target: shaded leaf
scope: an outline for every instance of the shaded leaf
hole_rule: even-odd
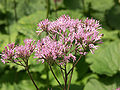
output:
[[[112,7],[108,12],[106,16],[106,18],[108,23],[112,28],[113,29],[120,29],[120,17],[119,19],[120,13],[120,5],[116,5]]]

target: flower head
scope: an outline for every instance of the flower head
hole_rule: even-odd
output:
[[[9,45],[5,46],[5,48],[2,52],[1,57],[1,61],[5,64],[6,61],[7,63],[9,59],[9,61],[14,61],[14,54],[15,56],[14,51],[15,53],[14,47],[14,43],[10,43],[12,44],[7,44]]]
[[[104,34],[100,34],[98,30],[102,28],[101,27],[99,23],[100,22],[96,20],[91,18],[92,19],[88,19],[88,18],[84,20],[72,19],[68,16],[63,15],[55,21],[51,22],[47,20],[47,24],[45,24],[41,24],[42,22],[46,22],[46,20],[39,23],[40,27],[39,28],[43,25],[43,27],[46,27],[46,25],[48,26],[47,27],[46,29],[42,29],[42,31],[46,31],[48,34],[52,35],[52,39],[63,42],[63,44],[67,47],[69,47],[65,49],[71,48],[72,46],[76,46],[77,48],[77,52],[81,52],[78,54],[82,54],[85,55],[87,53],[88,49],[92,52],[90,53],[94,53],[94,50],[92,49],[95,49],[99,46],[96,46],[96,43],[101,43],[101,38],[103,35]],[[39,32],[38,30],[37,32]]]
[[[37,45],[35,52],[37,52],[35,54],[35,58],[41,59],[38,61],[42,61],[42,62],[46,61],[50,64],[51,64],[55,62],[59,62],[57,63],[65,62],[63,63],[68,62],[69,62],[70,57],[73,58],[74,62],[76,60],[75,56],[74,56],[71,54],[67,55],[64,53],[68,52],[65,46],[62,42],[58,41],[55,41],[51,39],[51,38],[47,36],[47,37],[41,40],[42,41],[38,40]]]
[[[35,41],[34,41],[31,39],[25,39],[24,41],[25,45],[23,46],[24,45],[17,46],[16,47],[14,43],[9,44],[6,46],[5,47],[5,48],[2,53],[1,56],[1,60],[3,63],[8,62],[17,62],[19,59],[20,58],[24,60],[27,60],[33,52],[35,48]]]
[[[15,51],[15,57],[17,58],[28,59],[33,52],[35,48],[35,44],[34,43],[36,42],[31,39],[25,39],[24,41],[25,45],[23,46],[24,45],[16,46],[15,49],[16,53]]]

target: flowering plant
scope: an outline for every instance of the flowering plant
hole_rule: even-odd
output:
[[[35,44],[35,41],[31,39],[28,39],[24,40],[25,45],[16,45],[16,47],[14,43],[8,44],[8,49],[6,46],[2,53],[1,57],[2,57],[1,61],[4,63],[9,63],[11,62],[24,67],[31,79],[37,90],[39,90],[38,86],[37,86],[32,77],[29,71],[29,67],[28,62],[29,62],[29,58],[34,51],[35,55],[34,58],[38,58],[37,59],[38,62],[42,61],[42,63],[43,63],[47,62],[54,77],[60,86],[63,90],[69,90],[73,72],[76,65],[78,63],[82,56],[86,55],[89,51],[93,54],[94,54],[94,50],[99,46],[95,46],[99,43],[103,43],[101,41],[101,36],[102,38],[103,34],[100,34],[98,30],[102,28],[101,27],[99,23],[99,21],[92,19],[81,20],[77,19],[72,19],[68,16],[63,15],[55,21],[52,21],[52,22],[47,19],[46,19],[38,24],[38,31],[36,31],[39,36],[42,32],[46,32],[47,36],[44,38],[40,40],[38,40]],[[56,76],[54,72],[52,67],[53,65],[57,65],[60,69],[64,81],[64,85],[61,85],[61,83]],[[68,72],[66,67],[68,62],[71,62],[73,65],[69,71]],[[77,55],[79,55],[79,58],[77,58]],[[68,76],[70,75],[70,77],[68,80]]]

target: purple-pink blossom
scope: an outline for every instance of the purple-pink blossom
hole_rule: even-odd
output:
[[[37,61],[42,61],[42,63],[47,62],[50,64],[57,63],[62,64],[70,62],[70,61],[75,62],[76,60],[76,55],[86,55],[89,51],[93,54],[94,54],[94,50],[96,50],[98,46],[96,46],[97,43],[101,43],[101,38],[103,35],[104,34],[100,34],[99,29],[101,29],[101,26],[97,20],[91,18],[91,19],[80,20],[78,19],[73,19],[68,16],[63,15],[54,21],[50,21],[47,19],[46,19],[38,24],[38,31],[35,31],[39,34],[44,31],[48,34],[47,35],[44,39],[38,40],[37,44],[35,44],[35,41],[31,39],[28,39],[24,40],[25,45],[20,45],[16,46],[13,44],[8,44],[8,48],[6,47],[2,54],[2,59],[0,60],[4,63],[8,60],[12,61],[16,61],[20,58],[24,60],[24,59],[28,60],[28,59],[34,51],[35,53],[35,58],[37,58]]]
[[[88,19],[88,18],[84,20],[75,19],[71,19],[67,14],[67,16],[63,15],[55,21],[52,21],[52,22],[47,19],[46,19],[38,24],[38,28],[39,30],[35,32],[39,32],[41,33],[43,31],[47,32],[48,36],[41,41],[37,41],[40,43],[37,43],[36,57],[39,58],[41,58],[42,61],[47,59],[51,59],[52,56],[52,60],[57,60],[58,57],[62,57],[64,62],[69,62],[70,57],[74,62],[76,59],[75,55],[71,53],[79,53],[81,55],[86,55],[88,52],[89,51],[92,53],[94,53],[94,50],[97,49],[96,43],[101,43],[101,37],[104,35],[99,33],[99,29],[101,29],[101,26],[97,20],[93,19]],[[71,48],[73,48],[75,49],[71,51]],[[44,43],[44,45],[40,44],[43,43]],[[58,49],[61,48],[62,46],[62,49]],[[59,54],[57,53],[60,52]]]
[[[15,57],[17,58],[28,59],[33,52],[35,48],[35,41],[34,41],[31,39],[25,39],[24,41],[25,45],[24,46],[22,45],[16,46],[15,49],[16,53],[15,51]]]
[[[120,90],[120,88],[115,89],[118,90]]]
[[[47,36],[47,37],[42,39],[41,41],[39,40],[38,40],[36,49],[35,50],[35,58],[36,58],[40,59],[37,61],[42,61],[43,64],[45,60],[46,61],[50,64],[55,62],[59,63],[63,62],[61,63],[69,62],[69,59],[72,58],[74,62],[76,59],[76,57],[75,56],[71,54],[67,55],[64,53],[67,53],[69,49],[65,49],[69,47],[66,47],[63,43],[59,41],[55,41],[51,39],[51,38]]]

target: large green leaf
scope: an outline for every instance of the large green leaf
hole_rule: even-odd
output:
[[[120,5],[116,5],[112,7],[108,12],[106,16],[106,19],[109,25],[109,27],[110,25],[112,29],[120,29],[120,17],[119,19],[120,13]]]
[[[18,18],[22,18],[23,16],[27,16],[31,14],[37,12],[35,11],[45,10],[46,2],[45,0],[15,0],[17,1],[17,5],[16,9],[17,15]]]
[[[99,78],[99,80],[98,80],[94,78],[89,79],[89,80],[85,86],[84,90],[116,90],[116,88],[120,87],[120,80],[119,75],[114,75],[116,76],[112,77],[107,78],[109,77]]]
[[[46,11],[39,11],[29,16],[26,16],[20,19],[17,24],[13,24],[11,29],[14,29],[12,30],[17,31],[25,35],[26,36],[28,37],[26,38],[30,38],[35,39],[39,37],[36,35],[37,25],[40,21],[45,19],[46,17]],[[40,37],[44,36],[46,34],[43,33],[43,35],[42,33]]]
[[[98,50],[96,50],[95,54],[92,54],[88,55],[87,61],[90,65],[90,69],[94,72],[98,73],[99,74],[104,74],[109,76],[113,76],[115,74],[119,71],[120,71],[120,54],[119,56],[120,52],[120,42],[119,40],[111,43],[108,43],[110,44],[103,46],[105,45],[101,46]]]
[[[112,30],[114,31],[108,30],[103,29],[99,31],[104,34],[103,39],[104,41],[103,42],[107,40],[109,41],[113,41],[119,39],[118,33],[119,35],[119,30]]]

